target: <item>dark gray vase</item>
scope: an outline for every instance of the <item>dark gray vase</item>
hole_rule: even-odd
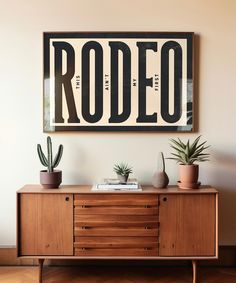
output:
[[[41,171],[40,172],[40,182],[43,187],[43,188],[48,189],[57,189],[60,185],[62,181],[62,171],[58,170],[54,170],[53,172],[47,172],[47,170],[43,170]]]
[[[169,183],[169,179],[168,176],[165,171],[165,163],[164,156],[163,152],[160,152],[158,159],[158,160],[161,159],[162,165],[162,169],[155,172],[153,176],[152,183],[153,187],[158,188],[166,188]]]

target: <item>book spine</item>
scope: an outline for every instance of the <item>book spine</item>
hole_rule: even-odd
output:
[[[97,188],[100,189],[137,189],[140,187],[137,185],[105,185],[101,184],[99,185],[98,183]]]

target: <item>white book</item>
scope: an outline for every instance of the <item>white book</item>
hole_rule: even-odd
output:
[[[117,184],[122,185],[137,184],[138,184],[138,182],[136,178],[132,178],[128,179],[126,183],[122,183],[118,180],[120,179],[110,178],[105,178],[101,184],[114,185],[119,185]]]
[[[138,191],[142,190],[141,187],[138,182],[137,179],[127,179],[129,180],[125,183],[121,183],[118,179],[103,179],[105,180],[101,183],[95,185],[92,190],[103,190],[107,191],[112,190],[126,190],[132,191],[130,190]]]
[[[103,179],[105,180],[101,183],[100,183],[96,185],[100,188],[130,188],[137,189],[139,184],[138,185],[137,179],[130,179],[126,182],[125,183],[121,183],[118,179]]]
[[[125,185],[121,186],[123,185],[105,185],[97,184],[92,187],[92,191],[142,191],[142,188],[139,184],[137,188],[136,186],[134,187]]]

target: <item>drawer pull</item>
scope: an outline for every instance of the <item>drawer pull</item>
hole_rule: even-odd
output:
[[[65,201],[69,201],[69,197],[65,197]]]

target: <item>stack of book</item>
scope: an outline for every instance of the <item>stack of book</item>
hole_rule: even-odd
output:
[[[137,180],[138,179],[127,179],[129,180],[125,183],[121,183],[118,179],[103,179],[105,180],[101,183],[97,184],[92,187],[92,191],[142,191],[142,189],[140,185]]]

